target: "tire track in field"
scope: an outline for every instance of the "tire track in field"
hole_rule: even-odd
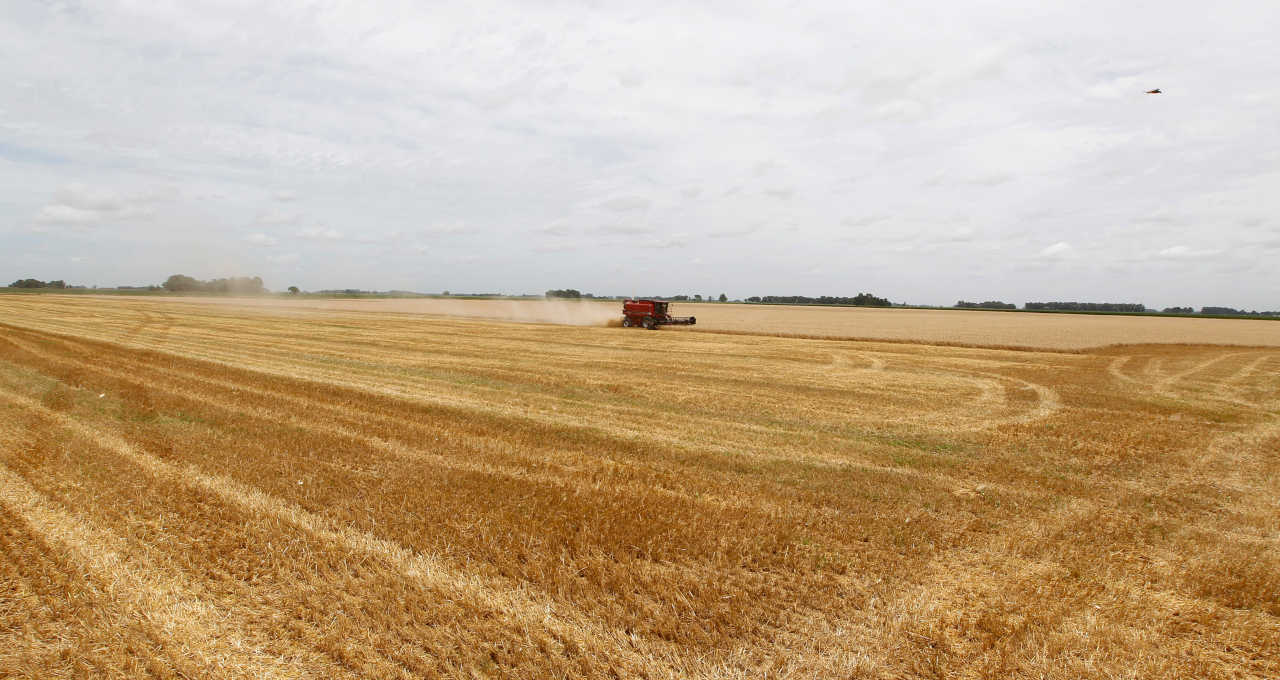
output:
[[[368,376],[366,380],[354,380],[342,377],[350,374],[318,371],[288,371],[247,361],[243,364],[232,363],[225,358],[207,357],[196,352],[182,354],[172,353],[174,359],[202,361],[234,370],[250,371],[281,379],[316,383],[392,399],[419,406],[472,411],[486,415],[509,418],[514,417],[545,425],[563,425],[565,415],[554,405],[533,409],[527,406],[515,411],[494,401],[476,398],[445,397],[435,392],[423,392],[421,384],[396,382],[390,379],[376,380],[377,375]],[[608,415],[600,418],[609,423],[610,427],[603,427],[593,422],[584,422],[581,426],[602,435],[624,439],[657,441],[676,448],[691,450],[689,442],[675,434],[619,425],[618,422],[644,422],[653,415],[640,407],[606,406],[598,405],[592,410]],[[748,423],[736,425],[745,441],[758,442],[761,435],[773,435],[783,439],[793,438],[797,432],[793,430]],[[27,352],[50,360],[93,369],[97,364],[55,355],[11,336],[0,340]],[[762,455],[727,442],[715,445],[700,445],[696,450],[751,457]],[[686,415],[681,418],[687,423],[698,423],[711,427],[722,426],[724,422],[708,417]],[[865,440],[828,434],[829,437],[865,445]],[[489,391],[499,395],[510,395],[499,389],[473,386],[474,391]],[[820,459],[832,462],[846,462],[846,458],[826,456]],[[571,406],[582,406],[575,401],[556,398],[555,401]],[[117,374],[118,379],[132,381],[136,374]],[[76,342],[65,338],[56,338],[64,344]],[[168,354],[163,350],[150,350]],[[776,456],[769,459],[786,459]]]
[[[74,516],[55,507],[24,479],[0,462],[0,502],[46,540],[64,548],[81,571],[103,585],[107,599],[123,607],[131,619],[149,622],[164,632],[164,639],[175,643],[177,654],[187,663],[202,668],[207,677],[294,678],[310,675],[304,667],[268,654],[222,624],[226,616],[216,604],[192,597],[190,585],[163,575],[132,558],[127,558],[120,537],[92,526],[82,517]]]
[[[154,367],[144,363],[120,363],[117,357],[104,357],[92,366],[103,371],[109,363],[121,366],[110,373],[118,380],[132,381],[147,376],[146,387],[184,399],[190,398],[183,384],[173,380],[172,375],[181,375],[192,381],[236,393],[252,394],[288,403],[298,408],[273,410],[247,407],[239,401],[202,396],[200,401],[228,412],[275,423],[290,422],[312,430],[334,434],[372,447],[399,459],[439,460],[442,468],[520,479],[534,479],[557,486],[582,490],[598,490],[601,482],[572,482],[514,467],[477,463],[430,452],[401,440],[391,440],[365,434],[348,426],[333,425],[344,420],[354,424],[352,404],[331,405],[312,399],[242,383],[213,378],[170,365],[164,373],[154,373]],[[805,462],[822,464],[845,470],[861,471],[922,479],[951,488],[956,481],[946,474],[852,460],[842,456],[825,456],[808,452],[783,455],[725,446],[713,449],[741,457],[772,462]],[[717,497],[700,488],[696,494],[679,491],[665,483],[660,487],[642,487],[649,491],[660,490],[673,496],[713,506],[752,509],[752,505],[740,506],[728,497]],[[535,458],[514,456],[515,460],[544,465],[548,457],[561,460],[570,480],[576,478],[584,461],[551,448]],[[364,418],[398,427],[421,428],[421,422],[370,410],[359,410]],[[608,472],[610,467],[632,468],[643,474],[648,471],[644,463],[635,464],[610,458],[607,464],[596,466],[597,471]],[[486,445],[501,448],[504,439],[467,434],[466,441],[475,443],[482,451]],[[26,348],[33,353],[43,355],[49,360],[81,366],[76,360]],[[1022,496],[1027,491],[1000,484],[987,484],[991,489]],[[606,483],[607,488],[625,492],[629,489]],[[10,343],[26,345],[10,337]],[[695,451],[705,452],[709,448],[704,446]],[[695,466],[690,471],[703,471]]]
[[[1124,355],[1113,359],[1108,363],[1107,370],[1110,375],[1123,384],[1130,385],[1141,385],[1140,381],[1124,373],[1123,368],[1133,359],[1133,355]]]
[[[175,654],[155,628],[142,621],[130,619],[127,613],[103,597],[102,589],[60,550],[0,502],[0,678],[85,676],[91,672],[112,677],[197,677],[200,672]]]
[[[989,413],[997,409],[1009,408],[1007,389],[1003,381],[1013,382],[1036,392],[1040,403],[1035,409],[1028,409],[1026,413],[1000,417],[981,417],[979,422],[974,423],[975,417],[964,418],[969,424],[952,424],[955,430],[973,432],[991,429],[1002,425],[1030,422],[1046,417],[1061,407],[1061,402],[1056,392],[1045,386],[996,373],[958,368],[937,367],[927,370],[895,370],[887,368],[886,361],[864,352],[852,352],[857,357],[868,360],[869,366],[854,366],[847,356],[849,352],[830,352],[833,367],[852,373],[883,372],[895,373],[905,376],[922,374],[944,376],[970,384],[978,390],[978,397],[957,406],[953,409],[965,413]],[[935,411],[933,415],[941,421],[950,416],[944,411]]]
[[[184,351],[182,355],[232,366],[250,366],[257,370],[287,377],[299,377],[387,394],[400,398],[424,400],[424,402],[492,410],[491,400],[470,400],[452,396],[446,399],[437,392],[423,392],[423,386],[457,387],[453,381],[424,377],[417,381],[396,380],[374,370],[365,372],[371,378],[379,378],[376,384],[349,378],[350,373],[331,368],[331,362],[286,355],[292,367],[306,369],[283,372],[262,359],[262,354],[249,351],[228,351],[212,354],[193,344],[174,346]],[[980,395],[978,405],[1000,401],[984,378],[1014,382],[1037,393],[1041,404],[1023,414],[999,418],[986,417],[970,403],[954,409],[965,422],[950,424],[957,431],[976,432],[1007,424],[1027,423],[1044,418],[1060,408],[1061,403],[1056,393],[1046,386],[1001,374],[942,368],[922,371],[888,371],[902,376],[919,375],[942,376],[967,382],[978,388]],[[622,406],[597,403],[592,409],[598,413],[608,412],[611,416],[605,419],[613,430],[628,430],[621,424],[652,416],[652,406]],[[737,427],[759,433],[773,433],[789,438],[804,433],[794,430],[740,422]],[[915,425],[921,420],[918,414],[891,416],[879,412],[873,421],[880,424]],[[699,423],[712,427],[723,425],[723,419],[678,411],[682,422]],[[489,393],[510,398],[510,391],[478,385],[468,385],[469,390]],[[549,422],[559,420],[561,414],[543,409],[535,413]],[[323,351],[345,361],[346,356],[334,346],[324,345]],[[629,430],[633,436],[655,436],[651,429]],[[845,407],[844,402],[832,402],[826,405],[832,411]],[[679,389],[703,389],[680,381]],[[794,400],[780,397],[775,401],[781,405],[791,404]],[[944,412],[934,411],[931,416],[944,419],[950,417]],[[864,440],[827,434],[852,443]],[[579,404],[573,399],[556,399],[572,406]],[[726,453],[739,450],[733,447],[722,447]],[[684,443],[680,438],[667,437],[669,441]],[[277,345],[269,348],[279,354]],[[723,391],[709,388],[712,393]],[[381,368],[395,368],[391,364]]]
[[[641,574],[652,572],[652,576],[658,576],[674,574],[683,574],[687,578],[687,572],[685,568],[674,564],[658,563],[652,563],[651,568],[647,568],[649,565],[639,565],[647,567],[636,573]],[[88,428],[83,431],[97,431],[92,428]],[[808,516],[812,519],[812,513]]]
[[[886,364],[884,360],[869,353],[865,352],[851,351],[846,350],[842,351],[835,351],[829,353],[832,358],[832,365],[846,370],[869,371],[884,371]],[[867,361],[868,366],[854,366],[849,358],[851,354]]]
[[[364,380],[352,380],[352,371],[334,367],[333,361],[349,361],[350,346],[318,343],[303,343],[330,359],[308,359],[297,355],[298,348],[289,343],[292,352],[282,353],[280,340],[268,336],[246,348],[242,338],[236,338],[237,349],[229,351],[225,337],[210,335],[207,342],[192,340],[175,343],[161,351],[181,350],[180,356],[190,356],[230,366],[251,366],[260,371],[290,377],[301,377],[406,398],[444,405],[495,411],[493,400],[463,398],[456,395],[456,380],[423,376],[416,380],[395,379],[377,369],[395,369],[394,365],[372,366],[362,372],[370,375]],[[971,406],[953,409],[963,422],[950,423],[959,431],[976,432],[1003,424],[1027,422],[1041,418],[1055,410],[1051,405],[1057,402],[1051,397],[1040,406],[1026,414],[1002,419],[985,418]],[[624,406],[596,403],[593,408],[609,425],[608,430],[629,430],[625,424],[652,415],[651,409],[644,406]],[[755,423],[737,423],[738,428],[758,434],[775,434],[784,440],[807,432]],[[879,413],[874,419],[875,423],[914,426],[920,422],[919,414],[895,416]],[[684,422],[696,422],[712,428],[723,425],[723,419],[710,416],[704,417],[681,410],[673,412]],[[563,419],[555,406],[545,407],[526,412],[548,422]],[[513,394],[504,389],[468,384],[467,391],[488,393],[510,400]],[[285,358],[294,370],[282,372],[263,356]],[[827,412],[838,412],[848,406],[843,402],[832,402],[824,406]],[[980,399],[991,397],[989,385],[974,382],[968,381],[980,389]],[[959,374],[964,381],[964,370],[943,369],[942,374],[954,379]],[[630,436],[653,436],[651,429],[630,429]],[[865,442],[859,437],[852,438],[827,432],[828,436],[852,442]],[[779,397],[775,404],[787,409],[794,401]],[[581,405],[577,399],[555,399],[572,407]],[[956,414],[938,413],[938,417],[954,421]],[[217,345],[221,350],[215,354],[208,351],[210,344]],[[692,387],[686,382],[680,382],[677,387],[683,391]],[[1049,394],[1044,389],[1032,388],[1043,398]],[[1001,379],[1018,381],[1027,388],[1027,382],[1001,376]],[[683,442],[679,437],[667,436],[670,441]],[[434,385],[436,389],[423,390],[427,385]],[[735,447],[725,447],[727,453]]]
[[[552,630],[563,639],[592,639],[608,643],[610,658],[627,661],[633,667],[643,667],[642,658],[656,659],[671,656],[650,648],[621,630],[611,629],[589,618],[566,613],[550,599],[537,597],[526,588],[513,584],[497,584],[477,575],[459,573],[438,558],[413,551],[396,542],[353,527],[338,525],[298,506],[227,477],[208,473],[193,465],[174,465],[139,450],[119,436],[87,425],[48,408],[31,398],[1,389],[0,398],[40,413],[63,429],[90,440],[114,452],[158,479],[207,492],[248,514],[271,518],[292,526],[322,541],[340,545],[354,553],[381,559],[394,566],[401,575],[442,589],[460,592],[476,602],[490,603],[522,626]],[[115,552],[113,557],[92,552],[92,558],[113,567],[123,560]],[[0,464],[0,495],[10,486],[5,476],[20,479]],[[268,670],[248,677],[279,677]],[[231,644],[244,648],[244,641],[233,639]],[[103,542],[98,540],[88,542],[95,545]],[[40,495],[27,485],[31,493]]]
[[[579,425],[600,435],[632,442],[653,441],[681,450],[704,453],[713,452],[739,457],[781,461],[814,461],[841,466],[848,465],[859,467],[863,465],[839,454],[815,454],[804,447],[795,444],[796,430],[753,424],[736,424],[740,440],[723,440],[715,445],[702,443],[694,446],[676,431],[658,431],[638,426],[624,426],[617,423],[647,423],[643,407],[618,407],[596,406],[594,411],[608,426],[592,421],[584,421]],[[482,399],[447,398],[438,400],[436,395],[413,390],[411,384],[399,389],[389,389],[380,382],[356,381],[341,378],[334,374],[304,375],[280,369],[268,370],[255,366],[245,367],[215,359],[212,363],[236,370],[246,370],[287,380],[301,380],[353,390],[420,406],[467,410],[504,418],[516,417],[545,425],[562,425],[566,414],[553,406],[515,411]],[[761,450],[761,435],[772,435],[796,449],[795,455],[779,455]],[[75,360],[53,355],[13,336],[1,339],[23,350],[57,362],[75,362]],[[688,423],[701,423],[709,427],[722,427],[724,423],[711,417],[683,416]],[[823,432],[826,437],[860,446],[868,444],[866,439]],[[96,364],[81,360],[76,365],[93,370]],[[581,406],[575,402],[558,400],[570,406]],[[804,430],[801,434],[812,438],[812,431]],[[131,382],[134,375],[125,375],[121,378]],[[185,355],[173,354],[176,359],[183,360]],[[76,341],[59,339],[64,344]]]
[[[1231,352],[1218,355],[1197,363],[1191,367],[1171,374],[1167,374],[1154,384],[1154,391],[1165,396],[1176,397],[1176,393],[1172,388],[1177,384],[1196,374],[1204,371],[1225,360],[1240,356],[1248,356],[1248,352]]]
[[[1263,404],[1243,398],[1237,386],[1257,374],[1261,366],[1280,357],[1273,353],[1267,353],[1246,364],[1240,369],[1230,376],[1213,386],[1213,393],[1217,398],[1230,402],[1260,408],[1266,408]]]
[[[765,503],[763,507],[769,515],[775,507],[780,509],[779,516],[791,517],[802,516],[808,521],[825,516],[831,521],[841,521],[845,516],[840,510],[824,508],[810,508],[806,510],[803,505],[788,506]],[[955,480],[935,473],[924,473],[913,470],[905,471],[893,468],[885,468],[884,472],[893,472],[897,476],[903,476],[904,472],[910,476],[922,478],[943,486],[941,493],[948,498],[947,491],[955,487]],[[661,563],[641,562],[636,564],[636,574],[649,579],[661,576],[676,566],[668,567]],[[705,568],[700,561],[689,566],[695,567],[695,571],[688,571],[686,566],[675,570],[686,578],[705,578]],[[1035,495],[1025,490],[1007,488],[1000,484],[989,484],[993,491],[1007,492],[1014,497],[1030,497]],[[706,507],[719,508],[738,506],[750,509],[753,515],[759,513],[763,510],[750,504],[739,504],[728,498],[728,503],[720,505],[715,502],[706,503]],[[300,408],[295,410],[310,414],[316,410],[299,403]],[[564,480],[550,479],[558,486],[564,486]],[[606,488],[623,488],[615,484],[605,484]],[[569,471],[570,477],[578,476]],[[411,450],[408,455],[415,455]]]
[[[825,511],[820,508],[806,508],[802,505],[798,506],[779,506],[772,503],[764,503],[764,515],[773,515],[793,517],[799,516],[811,519],[815,516],[828,515],[835,517],[841,516],[838,510]],[[306,414],[314,414],[322,430],[325,414],[319,414],[314,404],[298,403],[299,409],[284,409],[283,405],[278,407],[283,410],[276,414],[269,412],[261,412],[257,414],[251,411],[240,411],[249,416],[258,417],[264,417],[276,423],[283,420],[289,420],[289,413],[296,411]],[[943,493],[947,489],[954,488],[955,482],[947,476],[934,473],[922,473],[922,471],[897,469],[897,467],[877,467],[876,471],[883,471],[883,473],[892,473],[896,476],[914,476],[914,478],[927,479],[932,483],[942,485]],[[762,513],[762,508],[751,505],[742,505],[731,498],[719,498],[709,497],[705,503],[699,497],[690,497],[685,494],[673,494],[673,497],[688,498],[708,507],[744,507],[754,515]],[[588,490],[599,490],[599,486],[574,480],[570,483],[563,479],[544,478],[544,482],[563,487],[568,483],[568,488],[578,488]],[[412,457],[419,456],[419,452],[411,447],[404,447],[400,444],[392,443],[388,449],[386,443],[379,447],[395,455]],[[146,366],[138,366],[137,370],[124,369],[124,374],[150,380],[151,376],[146,375]],[[356,441],[365,441],[365,438],[350,430],[342,430],[342,434]],[[603,488],[621,489],[621,493],[625,494],[631,486],[606,483]],[[487,474],[493,474],[494,470],[481,467],[467,466]],[[1009,489],[1010,493],[1016,496],[1023,496],[1024,490]],[[1005,490],[1001,485],[993,484],[988,486],[995,490]],[[868,469],[873,466],[852,466],[855,470]],[[210,403],[222,400],[208,400],[201,396],[201,402],[209,401]],[[567,470],[571,479],[576,477],[572,470]],[[527,478],[527,474],[519,474],[517,478]],[[106,352],[99,352],[103,357],[106,361]],[[636,490],[645,490],[642,485]],[[249,388],[242,392],[250,392]],[[310,429],[310,423],[306,424]]]
[[[261,339],[246,349],[244,338],[237,338],[238,351],[227,351],[225,339],[215,334],[202,336],[223,348],[216,355],[207,351],[209,344],[193,339],[181,343],[180,349],[187,355],[233,366],[245,365],[291,377],[304,376],[324,382],[371,390],[404,398],[423,398],[423,386],[431,385],[456,393],[456,381],[445,378],[422,377],[418,380],[398,380],[379,373],[378,369],[395,369],[393,365],[371,366],[364,372],[379,376],[375,385],[363,380],[351,380],[349,372],[333,368],[333,361],[349,361],[349,346],[302,341],[303,345],[328,358],[310,359],[300,358],[296,352],[300,347],[292,340],[288,343],[294,353],[280,354],[281,340],[274,334],[259,334]],[[1034,387],[1025,381],[999,376],[1003,380],[1011,380],[1036,391],[1041,400],[1040,405],[1024,414],[1001,418],[985,418],[973,404],[947,412],[939,412],[934,415],[960,432],[977,432],[1005,424],[1029,422],[1043,418],[1056,410],[1057,399],[1043,386]],[[624,424],[651,413],[642,406],[626,407],[596,403],[595,412],[609,411],[609,430],[627,430]],[[1000,401],[991,386],[981,378],[966,377],[964,370],[944,369],[941,374],[970,383],[979,389],[979,406]],[[428,403],[494,410],[491,400],[461,400],[455,393],[445,397],[438,389],[426,393],[431,395]],[[757,423],[739,423],[738,428],[763,434],[772,433],[785,440],[805,433],[792,429],[773,427]],[[918,425],[920,419],[917,414],[895,416],[879,413],[874,420],[877,424]],[[261,359],[266,355],[286,357],[293,366],[306,368],[281,374]],[[681,409],[678,416],[685,422],[698,421],[710,428],[722,424],[722,420],[714,417],[700,417]],[[527,412],[547,421],[558,420],[563,415],[554,407]],[[508,399],[513,396],[509,391],[477,385],[468,385],[468,390],[487,392]],[[865,438],[844,436],[827,431],[825,435],[849,442],[864,443]],[[832,402],[826,406],[827,412],[838,412],[848,406],[843,402]],[[793,401],[779,397],[774,404],[780,408],[789,408]],[[653,435],[649,429],[630,431],[631,436]],[[679,390],[698,389],[703,387],[680,382]],[[571,406],[580,406],[575,399],[561,400]],[[670,441],[683,442],[677,436]],[[498,363],[499,370],[508,369]]]
[[[673,488],[673,480],[619,483],[610,479],[615,469],[630,469],[644,476],[650,471],[644,464],[623,462],[611,459],[598,462],[563,453],[556,448],[540,451],[538,456],[515,456],[503,451],[502,456],[535,466],[545,466],[550,459],[563,474],[534,471],[516,466],[487,463],[432,452],[401,439],[386,439],[333,423],[350,417],[351,406],[332,407],[310,400],[230,382],[188,374],[197,383],[215,384],[224,389],[257,394],[286,402],[298,408],[273,411],[203,394],[199,401],[230,413],[257,419],[265,423],[290,423],[311,431],[323,432],[361,443],[396,460],[426,462],[441,469],[500,477],[587,493],[598,493],[603,489],[622,497],[655,494],[722,511],[732,509],[768,517],[791,517],[840,516],[841,510],[830,508],[815,508],[800,500],[791,505],[753,499],[750,503],[711,492],[702,486],[687,491]],[[956,486],[953,478],[941,473],[838,459],[824,462],[845,470],[916,478],[948,488]],[[147,376],[147,388],[182,398],[190,398],[183,384],[164,377]],[[465,447],[478,451],[502,450],[503,439],[475,436],[467,435]],[[366,412],[369,417],[400,426],[416,426],[420,423]],[[124,369],[119,375],[140,378],[150,369],[143,365]],[[1027,491],[990,483],[990,488],[1016,496],[1023,496]],[[793,461],[799,457],[752,455],[766,460]],[[584,463],[599,475],[585,480],[581,474]],[[100,370],[108,361],[105,357],[97,366]],[[693,467],[689,472],[702,472],[701,468]],[[173,367],[167,373],[179,373]],[[326,466],[325,461],[311,461]]]

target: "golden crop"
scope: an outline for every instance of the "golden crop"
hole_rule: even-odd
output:
[[[0,677],[608,677],[692,678],[817,677],[1277,677],[1280,664],[1280,347],[1139,344],[1062,352],[523,324],[345,309],[193,304],[154,299],[0,296]]]
[[[821,338],[920,342],[1012,348],[1055,349],[1084,349],[1119,344],[1166,343],[1206,344],[1280,347],[1280,322],[1263,319],[1223,319],[1163,316],[1099,315],[958,310],[761,305],[675,302],[671,308],[674,315],[698,317],[697,327],[671,327],[667,331],[742,333]],[[315,310],[408,313],[577,325],[603,325],[606,320],[620,318],[620,303],[613,301],[586,301],[498,299],[466,300],[434,298],[402,299],[356,299],[188,297],[192,303]]]

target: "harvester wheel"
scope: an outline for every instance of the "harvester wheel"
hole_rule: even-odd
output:
[[[649,316],[645,316],[642,322],[643,327],[648,330],[655,330],[656,328],[655,322],[653,318]]]
[[[625,317],[622,321],[622,326],[629,328],[633,326],[633,324],[630,317]]]

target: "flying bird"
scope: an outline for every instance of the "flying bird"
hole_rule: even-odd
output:
[[[1158,88],[1145,92],[1148,94],[1158,94],[1162,93],[1160,89]]]

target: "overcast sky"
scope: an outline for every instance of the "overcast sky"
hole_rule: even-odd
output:
[[[200,278],[257,274],[274,290],[288,287],[530,292],[567,286],[598,293],[878,295],[912,303],[948,305],[959,299],[1132,301],[1150,305],[1280,306],[1280,2],[957,1],[698,3],[418,2],[3,1],[0,16],[0,278],[59,278],[90,285],[155,283],[179,271]]]

